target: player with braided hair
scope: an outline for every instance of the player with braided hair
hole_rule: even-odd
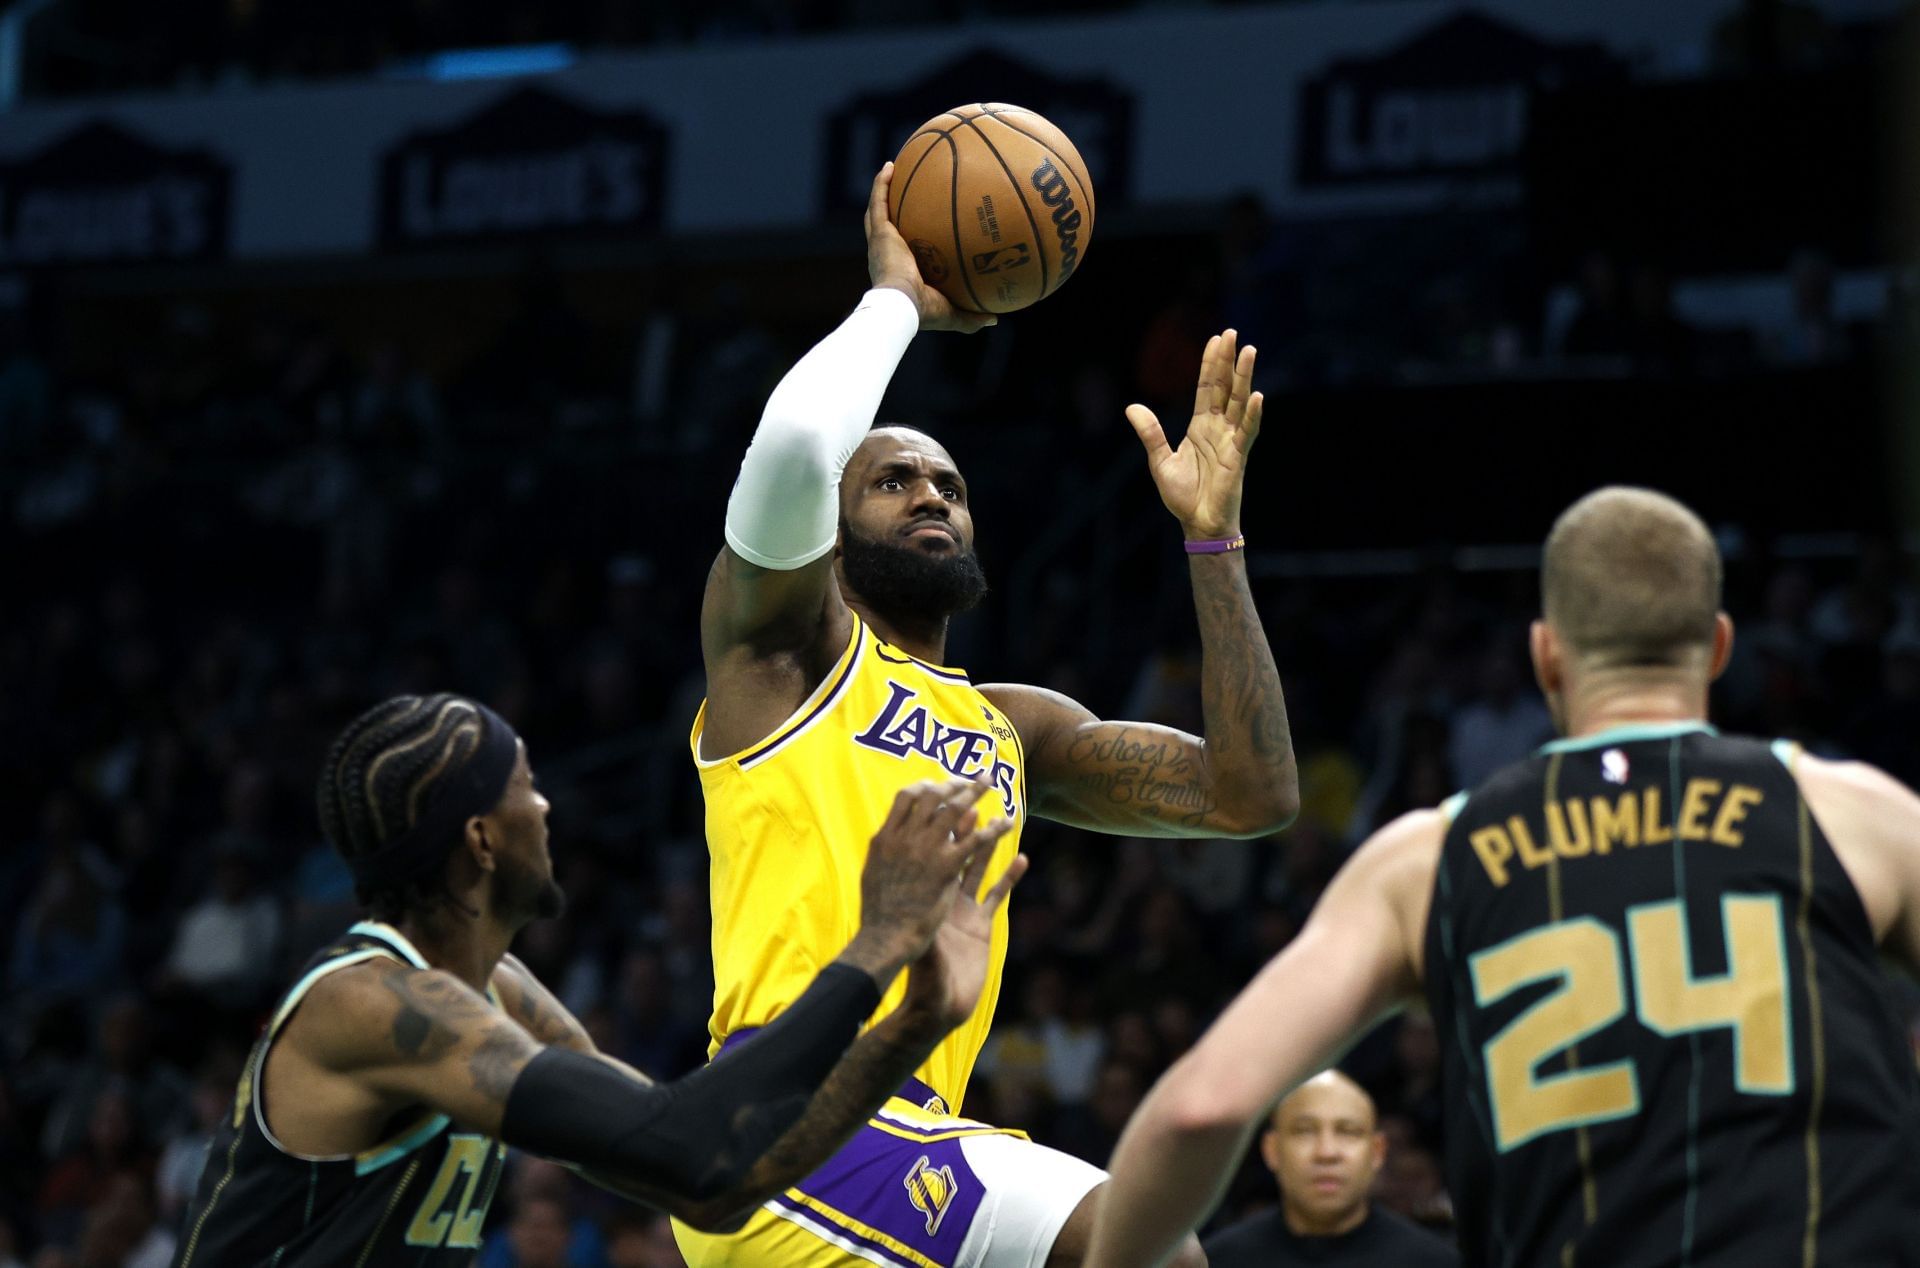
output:
[[[439,780],[460,769],[480,743],[483,718],[469,702],[445,693],[428,697],[396,696],[361,715],[336,738],[326,758],[318,789],[318,811],[323,832],[350,862],[376,854],[394,834],[412,823]],[[372,885],[356,873],[356,898],[378,920],[396,924],[409,912],[427,912],[453,896],[445,876],[431,871]],[[565,896],[549,876],[543,882],[525,873],[512,871],[516,863],[504,857],[501,886],[514,908],[531,904],[531,919],[560,916]]]
[[[726,1228],[828,1158],[976,1005],[986,977],[993,917],[1026,866],[1018,857],[988,886],[986,870],[1008,820],[978,816],[986,783],[957,779],[906,788],[874,838],[862,877],[863,921],[856,935],[767,1033],[693,1074],[664,1086],[598,1052],[582,1027],[506,948],[524,924],[563,909],[546,838],[547,801],[536,788],[525,745],[500,716],[470,698],[442,694],[392,698],[355,719],[332,744],[317,787],[321,826],[348,863],[369,916],[316,956],[283,997],[250,1055],[189,1210],[178,1268],[229,1263],[419,1265],[470,1262],[509,1144],[567,1162],[597,1183],[707,1228]],[[908,1005],[858,1033],[904,968]]]

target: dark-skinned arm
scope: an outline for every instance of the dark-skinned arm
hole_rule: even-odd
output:
[[[396,963],[370,963],[327,977],[314,990],[316,1025],[300,1032],[309,1060],[397,1104],[429,1105],[470,1129],[583,1168],[591,1178],[705,1229],[728,1229],[826,1160],[976,1006],[986,977],[993,917],[1026,867],[1022,856],[986,887],[993,845],[1012,825],[1002,817],[979,826],[975,814],[988,786],[956,778],[903,789],[871,843],[862,877],[862,928],[839,958],[761,1036],[672,1084],[657,1085],[622,1063],[598,1053],[578,1021],[516,959],[504,958],[493,978],[504,1012],[451,973]],[[895,976],[913,964],[903,1008],[858,1038],[853,1035]]]
[[[701,1231],[735,1232],[761,1203],[782,1192],[819,1167],[851,1139],[892,1092],[926,1061],[949,1028],[923,1009],[904,1005],[860,1036],[812,1098],[804,1114],[765,1151],[729,1193],[708,1201],[689,1201],[639,1177],[595,1168],[573,1167],[582,1178],[614,1194],[664,1210]],[[639,1078],[638,1071],[600,1054]]]
[[[577,1166],[571,1168],[585,1180],[620,1196],[665,1210],[694,1227],[711,1231],[733,1231],[759,1205],[813,1170],[854,1135],[876,1107],[874,1093],[895,1090],[922,1065],[949,1029],[938,1016],[936,999],[924,988],[911,990],[900,1008],[867,1031],[855,1042],[816,1093],[803,1116],[760,1157],[733,1192],[718,1200],[695,1203],[636,1176]],[[507,956],[496,971],[495,982],[510,1015],[543,1041],[600,1057],[639,1081],[651,1082],[645,1074],[599,1050],[581,1024],[515,957]],[[933,967],[915,967],[910,986],[937,981]]]
[[[350,1077],[394,1104],[428,1105],[467,1129],[595,1173],[620,1177],[615,1188],[705,1230],[735,1227],[757,1204],[818,1166],[899,1085],[890,1065],[870,1059],[877,1046],[857,1041],[845,1053],[783,1052],[776,1036],[764,1050],[713,1064],[671,1084],[655,1084],[622,1063],[566,1045],[544,1045],[460,979],[444,971],[384,962],[350,969],[327,978],[313,993],[329,1024],[307,1029],[307,1053],[325,1069]],[[555,1117],[596,1125],[601,1140],[578,1155],[551,1142]],[[819,1069],[810,1086],[788,1079],[775,1091],[754,1070],[785,1066]],[[833,1080],[835,1056],[855,1058],[854,1081],[842,1077],[831,1099],[815,1108],[812,1093]],[[944,1019],[926,1019],[908,1038],[924,1056],[949,1029]],[[879,983],[899,972],[898,958],[871,964],[873,982],[863,1008],[879,998]],[[530,1113],[524,1102],[537,1079],[551,1113]],[[609,1160],[633,1158],[631,1167]]]
[[[1285,827],[1299,811],[1298,777],[1282,686],[1249,586],[1243,550],[1191,555],[1189,566],[1201,639],[1204,737],[1149,723],[1102,720],[1077,702],[1054,692],[1028,686],[994,685],[981,688],[1007,715],[1026,745],[1027,779],[1033,813],[1078,827],[1126,835],[1259,837]],[[1156,417],[1142,405],[1130,406],[1126,415],[1145,447],[1155,484],[1189,541],[1231,540],[1240,536],[1240,505],[1247,455],[1259,431],[1264,399],[1250,388],[1256,350],[1235,350],[1234,331],[1210,339],[1203,359],[1193,418],[1177,450],[1169,445]]]
[[[766,736],[812,690],[846,647],[853,618],[833,581],[833,554],[839,521],[839,486],[849,459],[868,432],[895,367],[917,330],[975,331],[995,319],[959,311],[922,279],[912,251],[889,219],[887,199],[892,166],[888,163],[874,179],[865,221],[872,288],[846,322],[814,347],[784,376],[767,402],[728,504],[725,545],[709,574],[701,615],[701,639],[709,690],[705,743],[712,757],[737,750]]]

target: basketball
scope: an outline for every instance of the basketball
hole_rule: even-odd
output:
[[[924,279],[961,309],[1000,314],[1026,308],[1056,291],[1074,274],[1086,254],[1095,218],[1094,193],[1082,158],[1065,134],[1039,114],[1009,104],[989,103],[959,106],[927,121],[909,137],[896,159],[889,192],[889,211],[894,224],[913,250]]]

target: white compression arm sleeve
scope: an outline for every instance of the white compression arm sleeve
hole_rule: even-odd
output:
[[[905,293],[888,288],[870,290],[850,317],[795,364],[770,396],[730,497],[725,524],[725,541],[738,556],[762,568],[785,571],[800,568],[830,552],[837,538],[839,482],[847,462],[872,425],[886,386],[919,325],[918,309]]]

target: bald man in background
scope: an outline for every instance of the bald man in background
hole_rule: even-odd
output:
[[[1260,1141],[1261,1157],[1278,1182],[1281,1206],[1224,1230],[1204,1245],[1210,1268],[1291,1268],[1295,1265],[1344,1266],[1391,1265],[1395,1268],[1459,1268],[1459,1255],[1448,1243],[1370,1202],[1370,1189],[1386,1157],[1387,1142],[1378,1128],[1377,1109],[1368,1094],[1345,1074],[1331,1069],[1307,1081],[1278,1104]]]

